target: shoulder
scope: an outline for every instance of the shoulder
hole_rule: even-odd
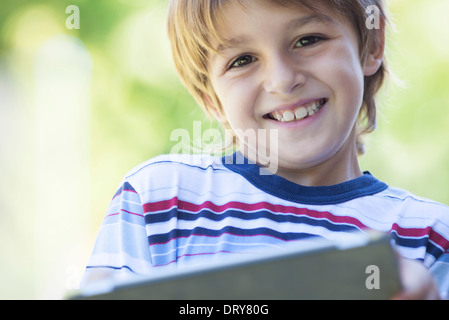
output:
[[[443,256],[449,249],[449,206],[430,199],[416,195],[408,191],[398,188],[390,187],[380,194],[383,198],[387,199],[386,203],[395,220],[391,228],[392,237],[397,245],[402,247],[401,251],[404,256],[416,259],[422,259],[426,266],[430,266],[438,259]],[[424,256],[421,252],[427,252]]]
[[[434,200],[416,195],[409,191],[400,188],[392,187],[388,187],[387,189],[377,195],[378,197],[382,199],[385,204],[394,207],[403,208],[410,212],[418,213],[421,215],[425,215],[429,216],[432,212],[440,214],[449,219],[449,206],[446,205]]]
[[[393,218],[395,222],[391,228],[405,243],[411,239],[423,241],[426,239],[430,240],[433,245],[438,245],[443,252],[449,248],[449,206],[430,199],[416,195],[408,191],[398,188],[390,187],[377,196],[382,198],[382,210],[386,210],[389,215]]]
[[[225,168],[222,163],[221,157],[214,157],[207,155],[169,154],[163,154],[155,157],[138,165],[128,172],[125,176],[126,179],[133,179],[137,177],[141,177],[147,174],[159,174],[165,172],[174,172],[178,173],[186,171],[195,171],[199,170],[203,171],[212,170],[210,171],[219,170],[224,170]]]
[[[388,187],[388,188],[374,196],[377,202],[377,207],[390,216],[408,226],[418,228],[426,226],[431,226],[437,224],[444,229],[445,229],[443,233],[449,238],[449,206],[434,200],[417,195],[409,191],[400,188],[392,187]]]
[[[179,188],[184,186],[186,188],[194,188],[198,185],[204,184],[206,180],[208,181],[226,178],[228,180],[235,174],[224,166],[221,157],[217,157],[206,155],[172,154],[168,154],[155,157],[136,166],[126,174],[124,179],[125,183],[131,184],[136,191],[140,193],[149,190],[168,188]]]

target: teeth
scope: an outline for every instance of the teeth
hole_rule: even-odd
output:
[[[296,119],[300,119],[305,118],[308,114],[308,112],[306,108],[302,107],[298,108],[300,109],[297,109],[295,113]]]
[[[287,122],[295,120],[299,120],[305,118],[305,117],[314,115],[324,104],[326,101],[323,99],[307,106],[308,107],[299,107],[296,111],[290,110],[280,111],[271,113],[271,117],[276,120],[279,121],[283,122]]]
[[[292,112],[288,110],[284,112],[283,116],[283,120],[286,121],[291,121],[295,119],[295,114]]]

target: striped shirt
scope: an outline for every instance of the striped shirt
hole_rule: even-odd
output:
[[[442,204],[416,196],[406,191],[390,187],[367,172],[356,179],[332,186],[312,187],[301,186],[275,175],[260,174],[261,168],[236,154],[224,158],[201,155],[163,155],[141,164],[127,174],[111,202],[101,227],[85,274],[83,283],[96,271],[108,271],[118,276],[127,276],[131,274],[149,274],[156,268],[179,268],[220,261],[231,255],[259,254],[269,249],[280,248],[288,242],[297,241],[316,236],[336,240],[350,232],[370,229],[390,233],[392,242],[399,253],[405,257],[422,261],[434,275],[444,296],[449,292],[449,208]]]

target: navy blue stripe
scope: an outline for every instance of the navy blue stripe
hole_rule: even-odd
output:
[[[314,226],[321,226],[332,231],[355,231],[359,229],[351,224],[332,222],[326,219],[309,217],[308,216],[289,214],[276,214],[266,210],[253,211],[249,213],[248,212],[234,209],[230,209],[222,213],[216,213],[208,209],[204,209],[197,213],[185,212],[176,208],[174,208],[168,211],[154,214],[145,215],[145,223],[148,224],[166,222],[175,217],[176,217],[178,221],[194,221],[200,218],[205,218],[212,221],[221,221],[229,217],[236,218],[249,221],[264,218],[270,220],[276,223],[285,223],[304,224]]]
[[[427,253],[432,254],[430,255],[434,256],[437,260],[444,252],[445,251],[435,245],[431,242],[429,241],[427,244],[426,249]]]
[[[415,248],[426,247],[426,253],[430,254],[437,259],[445,252],[443,250],[429,241],[428,235],[418,238],[402,237],[397,234],[394,229],[390,234],[392,241],[393,239],[396,245],[406,247]]]
[[[125,182],[116,192],[113,197],[114,198],[121,194],[124,191],[132,192],[136,192],[135,190],[129,182]]]
[[[136,273],[128,266],[124,265],[120,267],[113,266],[107,265],[99,265],[97,266],[86,266],[87,269],[104,268],[112,269],[117,270],[127,269],[128,270],[133,273]]]
[[[150,245],[159,244],[164,244],[174,239],[180,238],[184,238],[192,236],[196,236],[219,237],[225,234],[229,234],[237,236],[270,236],[285,241],[299,240],[311,237],[316,235],[301,232],[297,233],[293,232],[280,232],[267,228],[244,229],[227,226],[219,230],[213,230],[201,227],[197,227],[192,230],[175,229],[168,233],[149,236],[148,238]]]
[[[390,236],[391,234],[391,238],[395,243],[396,245],[400,246],[413,248],[426,247],[428,243],[428,238],[427,236],[418,238],[402,237],[397,234],[395,230],[392,230]]]

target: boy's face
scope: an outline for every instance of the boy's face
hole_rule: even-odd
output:
[[[272,141],[268,144],[263,141],[249,142],[256,149],[266,148],[271,150],[258,150],[263,154],[270,154],[270,160],[276,153],[277,161],[277,174],[294,181],[309,185],[320,184],[334,184],[361,175],[357,160],[355,141],[355,126],[363,96],[364,76],[373,74],[377,69],[373,63],[362,66],[359,55],[358,38],[353,26],[335,13],[325,8],[318,15],[298,6],[286,8],[267,4],[263,1],[248,1],[246,8],[231,0],[224,9],[224,19],[219,25],[218,31],[228,42],[216,44],[221,55],[213,54],[209,56],[210,81],[222,106],[224,115],[230,126],[243,139],[250,129],[256,133],[262,131],[277,130],[277,145]],[[315,177],[301,181],[300,174],[315,172]]]

